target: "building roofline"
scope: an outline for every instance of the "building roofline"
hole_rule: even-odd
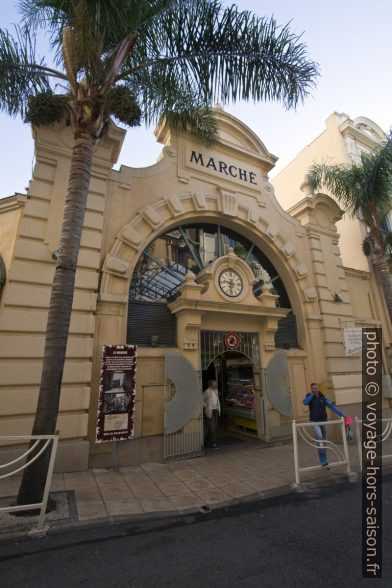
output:
[[[6,212],[16,209],[24,207],[27,199],[27,195],[25,194],[15,193],[14,195],[6,197],[0,199],[0,214]]]

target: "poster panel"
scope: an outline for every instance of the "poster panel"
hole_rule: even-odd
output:
[[[344,335],[346,356],[349,356],[358,353],[362,351],[362,328],[352,327],[354,328],[344,328]]]
[[[117,440],[123,440],[133,438],[134,428],[134,413],[135,399],[137,350],[135,345],[104,345],[102,349],[102,357],[97,419],[96,438],[96,443]]]

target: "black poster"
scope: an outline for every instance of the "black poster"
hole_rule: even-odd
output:
[[[130,345],[104,345],[102,351],[102,356],[96,434],[96,441],[101,442],[133,438],[134,428],[134,417],[136,374],[136,363],[137,353],[136,346]]]

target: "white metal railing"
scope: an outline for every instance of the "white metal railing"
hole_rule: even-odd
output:
[[[380,419],[378,422],[386,423],[386,425],[382,432],[380,436],[376,437],[376,442],[381,443],[385,442],[390,436],[392,440],[392,417]],[[359,461],[361,470],[362,470],[362,440],[360,423],[364,420],[355,417],[355,425],[357,445]],[[387,458],[391,458],[392,454],[385,454],[382,451],[382,459]]]
[[[303,467],[299,467],[299,448],[298,437],[301,437],[306,444],[317,449],[325,449],[333,452],[338,456],[338,461],[330,462],[328,459],[328,466],[346,465],[347,473],[351,473],[344,418],[338,420],[318,422],[304,422],[296,423],[294,419],[292,422],[295,476],[296,484],[300,484],[300,473],[302,472],[323,469],[322,465],[309,466]],[[316,425],[320,425],[328,427],[336,424],[340,425],[342,435],[343,451],[334,443],[327,440],[319,440],[311,435],[306,429],[311,428]]]
[[[52,441],[51,452],[48,471],[42,501],[34,504],[20,505],[16,505],[4,507],[0,507],[0,512],[11,512],[40,509],[37,526],[37,530],[42,530],[43,526],[49,494],[58,442],[58,434],[54,435],[6,436],[0,436],[0,442],[6,441],[25,442],[35,441],[22,455],[11,461],[0,465],[0,480],[1,480],[21,472],[27,468],[39,458],[49,447]],[[5,473],[1,473],[1,470],[11,469]],[[41,440],[43,443],[42,447],[38,449]],[[33,452],[37,449],[37,453]]]

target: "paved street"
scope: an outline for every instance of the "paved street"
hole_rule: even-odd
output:
[[[343,586],[349,588],[369,584],[369,580],[361,580],[360,517],[360,484],[350,483],[332,488],[314,489],[302,494],[294,494],[257,503],[239,504],[227,509],[204,514],[200,513],[161,521],[143,521],[64,534],[7,545],[0,546],[1,588],[50,588],[56,586],[93,586],[122,588],[153,587],[269,587],[276,586],[291,588],[305,585],[327,587]],[[377,586],[392,586],[392,478],[389,474],[383,481],[384,579]]]

